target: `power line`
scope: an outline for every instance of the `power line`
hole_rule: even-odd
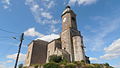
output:
[[[21,40],[19,38],[19,34],[18,36],[0,36],[0,40],[3,39],[14,39],[18,41]],[[25,37],[24,40],[31,41],[34,39],[30,39]]]
[[[3,29],[0,28],[0,30],[8,33],[17,34],[21,34],[19,33],[15,33],[17,32],[10,31]],[[3,38],[12,38],[18,40],[15,36],[8,37],[6,36],[7,37],[2,37]],[[25,39],[26,40],[33,40],[31,39],[27,39],[29,38]],[[1,36],[0,37],[1,38]]]
[[[19,35],[17,36],[18,35],[14,36],[16,35],[12,36],[0,36],[0,40],[2,38],[7,38],[18,39],[16,38],[20,36]]]
[[[18,33],[10,31],[3,29],[0,28],[0,30],[8,33],[17,34],[21,34],[19,33]]]

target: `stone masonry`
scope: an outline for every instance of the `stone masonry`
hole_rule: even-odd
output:
[[[91,63],[89,61],[89,57],[86,56],[84,50],[83,37],[80,32],[77,28],[76,18],[76,14],[72,11],[74,10],[71,10],[70,6],[67,6],[65,10],[63,12],[61,16],[62,18],[62,31],[60,35],[60,38],[52,40],[51,42],[47,42],[42,40],[38,40],[40,39],[32,41],[28,46],[28,50],[27,55],[24,66],[31,66],[33,64],[42,64],[50,62],[47,60],[49,60],[49,56],[54,55],[60,55],[64,57],[70,62],[79,61],[83,60],[87,63]]]

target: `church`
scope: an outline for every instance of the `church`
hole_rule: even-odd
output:
[[[85,53],[84,49],[85,47],[83,43],[83,37],[80,32],[77,28],[76,18],[76,14],[74,12],[70,7],[71,6],[67,6],[64,11],[63,11],[61,16],[62,20],[62,32],[60,34],[60,38],[52,40],[53,41],[48,42],[43,40],[37,39],[38,40],[33,40],[28,46],[28,50],[27,52],[24,66],[30,66],[34,64],[42,64],[50,62],[47,60],[49,60],[49,56],[54,55],[62,56],[66,58],[67,60],[67,61],[71,62],[84,60],[86,63],[90,63],[89,59],[90,58],[86,56]]]

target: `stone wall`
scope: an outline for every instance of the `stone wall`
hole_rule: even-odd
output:
[[[84,60],[85,62],[85,55],[84,50],[82,45],[84,44],[81,43],[81,39],[82,40],[80,36],[75,36],[71,39],[73,39],[73,43],[74,53],[74,61],[79,61]]]
[[[65,30],[65,31],[61,33],[61,39],[62,45],[62,49],[66,50],[70,55],[70,61],[72,62],[74,58],[73,58],[72,54],[73,56],[72,51],[73,53],[72,48],[72,41],[71,36],[70,29],[69,29]]]
[[[49,58],[49,56],[54,54],[55,48],[55,41],[53,41],[49,43],[47,47],[47,58],[46,62],[48,62]]]
[[[56,39],[50,42],[49,43],[47,47],[47,58],[46,62],[48,62],[49,58],[49,56],[56,54],[57,55],[61,55],[61,52],[57,49],[61,49],[61,42],[60,38],[58,39]]]
[[[23,66],[30,66],[34,64],[42,64],[46,63],[47,53],[47,46],[48,42],[40,40],[34,40],[34,42],[33,40],[31,44],[29,44],[28,48],[28,52],[26,58],[25,65]]]
[[[28,50],[26,56],[25,62],[24,66],[30,66],[32,54],[33,46],[33,42],[31,42],[28,46]]]

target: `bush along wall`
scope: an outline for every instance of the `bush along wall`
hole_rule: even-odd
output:
[[[34,67],[31,68],[114,68],[112,67],[107,63],[103,64],[86,64],[84,60],[80,61],[76,61],[71,63],[67,62],[66,59],[61,56],[53,55],[49,57],[49,63],[48,63],[41,65],[37,64],[32,66]],[[30,68],[32,67],[27,67]]]
[[[68,63],[64,64],[52,62],[48,63],[45,64],[40,66],[36,65],[31,67],[24,67],[27,68],[114,68],[111,66],[109,66],[105,64],[81,64],[80,62],[74,63]]]
[[[45,68],[61,68],[59,64],[54,62],[49,62],[51,63],[47,63],[42,66]]]

